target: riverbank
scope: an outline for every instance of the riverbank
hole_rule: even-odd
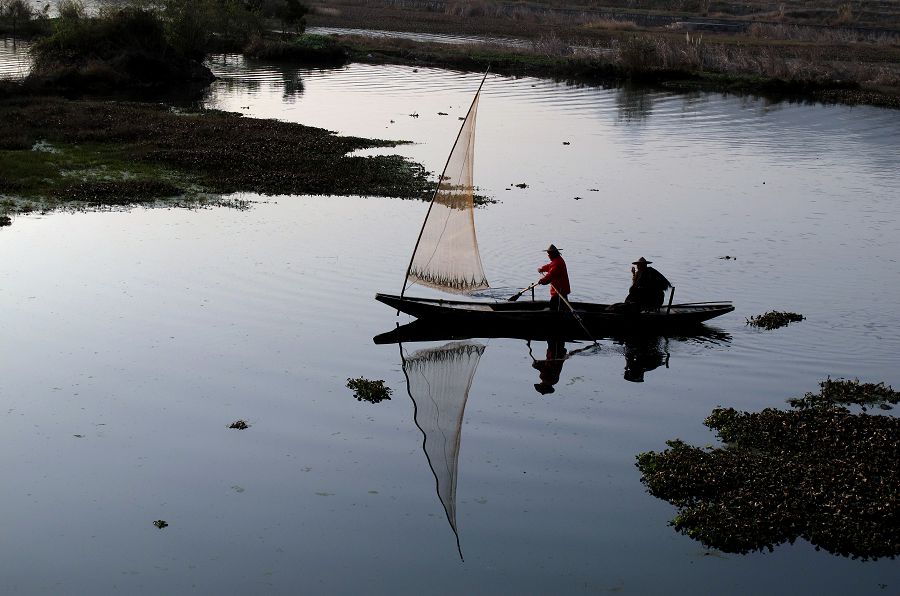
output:
[[[391,30],[401,26],[404,32],[452,34],[461,31],[486,37],[486,43],[448,44],[383,36],[339,35],[355,62],[394,63],[483,71],[489,64],[494,72],[571,80],[597,84],[618,84],[628,81],[657,86],[753,94],[771,98],[861,104],[900,108],[900,32],[840,25],[750,22],[708,24],[680,21],[675,13],[662,20],[645,17],[646,25],[626,18],[600,18],[592,12],[569,13],[564,17],[549,11],[516,17],[499,9],[478,14],[455,14],[447,6],[444,12],[367,3],[364,9],[348,1],[338,9],[319,9],[310,16],[309,23],[316,26]],[[522,42],[512,47],[501,38],[514,36]]]
[[[158,104],[22,96],[0,100],[0,118],[5,124],[0,133],[0,214],[8,215],[36,210],[134,204],[169,199],[179,202],[201,200],[208,194],[223,194],[244,191],[266,194],[314,194],[369,195],[414,198],[423,197],[429,185],[424,168],[398,155],[365,157],[349,155],[360,149],[396,146],[405,142],[339,136],[327,130],[274,120],[245,118],[239,114],[215,111],[182,111]]]

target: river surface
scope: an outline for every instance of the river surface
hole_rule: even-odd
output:
[[[299,593],[476,594],[880,594],[900,592],[897,561],[861,562],[816,550],[802,539],[769,552],[740,555],[712,551],[668,526],[677,510],[645,492],[634,457],[677,437],[695,445],[718,444],[702,420],[718,405],[756,411],[812,391],[829,376],[900,385],[900,264],[900,112],[864,107],[775,104],[747,97],[572,86],[547,80],[490,76],[485,83],[478,118],[475,177],[481,193],[499,201],[475,212],[481,252],[493,296],[502,298],[533,281],[551,241],[564,250],[576,299],[613,303],[626,294],[632,261],[644,255],[676,285],[675,302],[734,300],[736,311],[713,321],[705,338],[662,338],[639,346],[607,340],[566,360],[551,394],[535,391],[546,343],[482,338],[460,429],[454,504],[459,546],[440,499],[410,398],[403,361],[448,342],[376,345],[372,337],[408,320],[373,299],[376,292],[398,292],[427,204],[371,197],[255,196],[252,209],[158,209],[21,216],[0,231],[0,310],[3,322],[0,362],[4,523],[0,554],[0,591],[6,594],[295,594]],[[411,67],[353,65],[332,71],[279,68],[230,56],[211,62],[219,78],[204,101],[206,106],[319,126],[344,134],[413,141],[394,150],[438,172],[443,164],[481,75]],[[803,313],[807,320],[771,332],[747,327],[744,319],[774,309]],[[355,377],[384,380],[393,397],[379,403],[357,401],[345,383]],[[251,424],[245,431],[227,428],[239,418]]]

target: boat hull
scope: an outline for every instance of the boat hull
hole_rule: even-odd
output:
[[[559,334],[570,334],[587,331],[591,334],[605,335],[612,333],[663,333],[692,327],[714,318],[733,311],[735,306],[728,302],[677,304],[656,310],[639,312],[620,312],[608,309],[609,305],[584,302],[571,302],[572,310],[565,306],[559,311],[550,309],[549,301],[494,302],[450,300],[409,297],[378,293],[376,300],[419,319],[450,325],[504,327],[520,330],[524,328],[536,333]]]

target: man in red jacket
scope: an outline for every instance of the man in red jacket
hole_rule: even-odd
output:
[[[551,310],[560,310],[561,297],[566,299],[570,292],[570,285],[565,262],[562,257],[559,249],[552,244],[546,249],[550,262],[540,267],[537,271],[545,274],[538,282],[542,285],[551,285],[550,292],[550,306]]]

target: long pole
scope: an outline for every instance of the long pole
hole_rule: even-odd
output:
[[[404,295],[408,279],[417,250],[424,232],[424,228],[432,209],[435,198],[440,189],[445,174],[454,150],[465,127],[470,114],[477,103],[479,95],[491,67],[488,67],[484,74],[481,82],[472,101],[449,154],[434,192],[419,233],[404,277],[404,281],[400,296],[402,300]]]
[[[593,337],[585,325],[580,317],[572,306],[566,298],[558,291],[552,283],[550,285],[554,290],[559,297],[566,305],[570,310],[572,314],[575,319],[586,333],[588,337],[595,345],[599,345],[597,341]]]

